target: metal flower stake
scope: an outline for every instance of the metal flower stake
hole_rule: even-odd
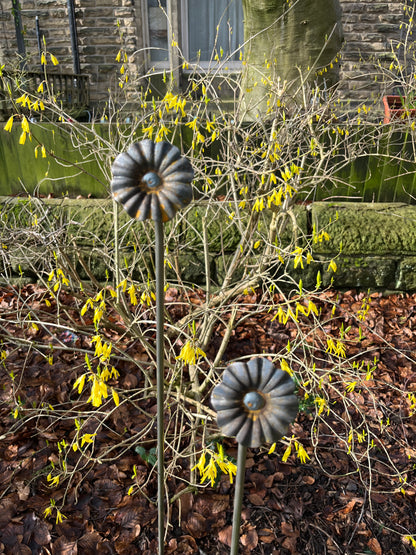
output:
[[[111,188],[114,199],[121,204],[131,217],[140,221],[153,219],[155,227],[156,310],[156,378],[157,412],[157,458],[158,480],[158,539],[159,555],[164,553],[164,392],[164,243],[163,224],[174,217],[177,210],[189,204],[192,199],[192,182],[194,174],[191,164],[186,158],[182,157],[178,148],[165,141],[156,143],[147,139],[131,145],[126,152],[119,154],[113,162]]]
[[[229,365],[224,372],[222,382],[213,389],[210,403],[217,412],[217,422],[219,427],[224,435],[235,437],[238,443],[237,468],[236,484],[235,488],[231,548],[230,555],[237,555],[239,542],[242,503],[244,484],[247,447],[256,448],[267,442],[274,443],[283,437],[287,432],[288,426],[295,420],[298,410],[298,398],[294,394],[295,384],[287,372],[275,367],[267,358],[254,358],[247,363],[237,362]]]

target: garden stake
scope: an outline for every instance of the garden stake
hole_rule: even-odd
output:
[[[178,148],[164,141],[156,143],[146,139],[130,146],[127,152],[119,154],[113,163],[111,187],[113,196],[117,202],[121,203],[130,216],[140,221],[152,219],[155,223],[156,317],[156,385],[157,407],[157,458],[158,480],[158,550],[160,555],[164,553],[164,441],[164,283],[164,236],[163,223],[173,218],[179,208],[186,206],[192,200],[192,187],[193,171],[189,161],[181,156]]]
[[[233,514],[233,519],[232,534],[230,555],[237,555],[239,546],[240,530],[241,516],[243,495],[245,479],[245,470],[247,447],[240,443],[238,444],[237,465],[237,473],[236,478],[234,499]]]
[[[164,336],[164,248],[163,225],[162,221],[155,221],[155,259],[156,281],[156,369],[157,405],[157,458],[158,480],[158,542],[159,554],[163,554],[164,550]]]
[[[237,472],[234,499],[234,508],[231,547],[230,555],[237,555],[239,543],[242,504],[245,476],[245,467],[247,447],[255,448],[259,447],[264,443],[274,443],[285,435],[290,424],[296,417],[298,410],[298,399],[294,394],[295,384],[287,372],[277,368],[267,358],[254,358],[247,363],[237,362],[229,365],[224,372],[222,382],[214,388],[211,398],[212,407],[217,411],[217,422],[219,427],[224,435],[235,437],[238,443]]]

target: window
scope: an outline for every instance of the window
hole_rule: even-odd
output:
[[[240,54],[239,46],[244,43],[243,32],[243,17],[242,0],[169,0],[145,0],[144,12],[148,23],[145,35],[149,49],[150,64],[166,68],[169,64],[170,29],[178,29],[177,35],[173,33],[186,60],[192,64],[198,62],[203,68],[218,63],[219,59],[227,59],[227,65],[231,67],[239,66]],[[169,28],[168,19],[171,25]]]
[[[166,15],[167,13],[167,4],[166,0],[160,0],[160,5],[158,0],[147,0],[148,37],[147,44],[150,48],[149,55],[151,62],[168,62],[168,28]]]

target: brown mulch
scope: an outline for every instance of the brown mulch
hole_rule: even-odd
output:
[[[93,351],[85,321],[80,323],[79,335],[64,330],[79,319],[79,301],[69,292],[61,292],[59,321],[53,298],[47,306],[44,301],[47,292],[34,284],[20,288],[0,287],[0,351],[4,353],[0,361],[0,554],[146,554],[157,554],[157,477],[150,459],[142,458],[128,440],[147,426],[150,414],[155,414],[155,397],[137,397],[137,402],[121,404],[116,410],[110,397],[99,410],[108,415],[107,426],[91,427],[91,433],[98,429],[93,456],[106,459],[98,465],[74,451],[67,454],[67,464],[73,476],[69,486],[64,479],[53,489],[47,478],[59,461],[59,442],[75,437],[74,419],[83,419],[82,409],[87,406],[72,389],[75,379],[83,370],[86,351]],[[294,453],[283,463],[281,446],[270,456],[265,449],[248,450],[240,545],[240,553],[287,555],[308,554],[392,555],[415,553],[408,536],[416,536],[415,478],[416,472],[416,428],[406,394],[416,390],[415,336],[416,324],[416,295],[398,294],[387,296],[374,292],[364,323],[352,316],[361,309],[364,293],[327,291],[315,298],[323,326],[305,340],[323,366],[333,364],[323,339],[328,333],[338,338],[341,324],[348,338],[348,356],[369,364],[375,357],[377,368],[370,380],[386,410],[382,413],[388,428],[377,436],[378,445],[368,451],[357,445],[358,465],[331,432],[340,430],[339,419],[329,417],[321,426],[318,449],[311,442],[311,428],[316,425],[316,409],[305,404],[290,432],[302,442],[310,458],[303,464]],[[200,488],[197,492],[186,489],[190,469],[188,460],[176,459],[175,468],[167,480],[168,498],[176,498],[169,508],[166,554],[225,554],[230,550],[234,486],[223,475],[215,487]],[[289,343],[296,344],[299,328],[293,321],[281,325],[272,313],[259,311],[235,329],[224,357],[223,364],[238,357],[264,353],[281,353]],[[111,340],[125,346],[134,361],[120,360],[117,369],[121,375],[108,383],[123,390],[147,386],[135,362],[146,362],[149,355],[123,336],[121,320],[109,314],[113,326]],[[367,413],[371,426],[372,410],[365,392],[353,391],[350,396],[357,411],[339,408],[339,416],[354,420],[360,411]],[[169,310],[174,321],[186,311],[173,290],[168,290]],[[228,315],[215,331],[207,356],[212,360],[218,350]],[[62,327],[32,326],[30,315],[42,313],[46,322],[55,320]],[[55,513],[43,518],[52,498],[65,517],[56,523]],[[238,298],[242,307],[257,306],[259,292]],[[223,442],[226,453],[236,458],[236,443],[228,438]],[[146,435],[148,451],[155,443],[156,431],[153,426]],[[193,292],[191,301],[201,303],[201,293]],[[21,412],[16,416],[14,398],[19,399]],[[172,449],[167,445],[166,464],[172,459]],[[168,409],[172,415],[175,408],[174,399]],[[136,486],[133,495],[127,495],[132,484]],[[291,354],[300,359],[303,350]],[[308,330],[301,317],[299,326]]]

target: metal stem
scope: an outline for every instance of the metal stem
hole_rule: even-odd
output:
[[[79,75],[81,71],[80,70],[80,64],[78,43],[76,23],[76,19],[75,10],[74,0],[67,0],[67,4],[69,23],[71,43],[72,54],[73,62],[73,70],[75,75]]]
[[[164,551],[164,534],[165,530],[164,519],[164,246],[163,221],[155,221],[155,255],[156,277],[156,357],[157,417],[157,458],[158,480],[158,541],[159,555],[163,555]]]
[[[234,498],[233,519],[233,523],[230,555],[238,555],[240,533],[241,514],[245,477],[245,467],[247,447],[240,444],[238,444],[237,465],[237,472]]]

